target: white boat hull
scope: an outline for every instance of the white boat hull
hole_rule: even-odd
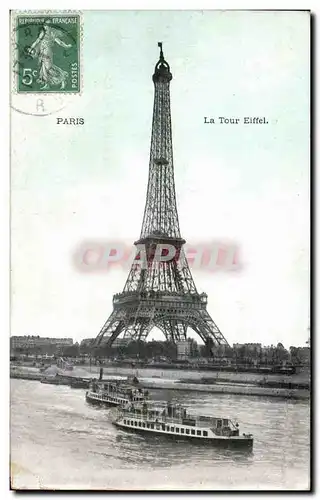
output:
[[[128,431],[146,435],[147,436],[161,436],[171,438],[178,440],[182,439],[197,443],[209,444],[214,446],[231,447],[239,447],[252,448],[253,444],[253,438],[251,435],[233,436],[216,436],[209,428],[201,429],[202,435],[204,430],[208,433],[206,437],[191,434],[191,428],[184,426],[184,434],[173,431],[162,430],[162,424],[159,425],[160,429],[155,428],[153,429],[130,425],[124,423],[123,419],[119,419],[112,422],[116,427]],[[190,434],[186,434],[186,429],[189,429]],[[181,426],[179,426],[180,432],[181,430]],[[169,424],[169,425],[171,429],[171,424]],[[176,429],[175,425],[173,429]],[[199,430],[197,427],[195,430]]]

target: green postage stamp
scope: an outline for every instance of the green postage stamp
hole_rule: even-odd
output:
[[[81,17],[79,12],[75,13],[65,11],[65,13],[28,14],[18,13],[14,15],[13,26],[14,45],[13,68],[16,93],[79,93],[81,89]]]

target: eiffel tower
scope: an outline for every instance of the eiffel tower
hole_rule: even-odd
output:
[[[187,327],[193,329],[210,349],[220,344],[229,345],[207,311],[207,295],[198,293],[183,250],[185,240],[181,237],[176,203],[173,162],[170,102],[170,82],[172,78],[169,65],[164,58],[162,45],[159,41],[160,57],[155,67],[153,78],[155,88],[147,196],[140,238],[134,243],[137,248],[137,255],[133,263],[122,293],[113,296],[113,310],[92,345],[93,349],[105,344],[109,348],[121,332],[128,342],[132,340],[145,340],[153,327],[160,329],[168,341],[175,342],[187,339]],[[169,255],[168,245],[175,248],[174,256],[167,260],[162,256]],[[144,258],[145,266],[142,259],[139,263],[140,248],[145,248]],[[154,258],[161,255],[164,261]]]

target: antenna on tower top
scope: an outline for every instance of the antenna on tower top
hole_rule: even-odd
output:
[[[162,42],[158,42],[158,46],[160,49],[160,60],[164,60],[164,57],[162,49]]]
[[[155,72],[153,76],[153,81],[156,82],[156,81],[169,82],[172,80],[172,75],[170,72],[170,67],[166,60],[165,61],[164,56],[162,48],[162,42],[158,42],[158,46],[160,49],[160,56],[158,61],[155,67]]]

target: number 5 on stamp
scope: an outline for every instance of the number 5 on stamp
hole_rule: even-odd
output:
[[[50,14],[16,15],[15,26],[15,55],[13,63],[13,70],[16,76],[16,89],[18,93],[79,93],[81,89],[80,59],[81,21],[79,14],[55,14],[54,12]]]

